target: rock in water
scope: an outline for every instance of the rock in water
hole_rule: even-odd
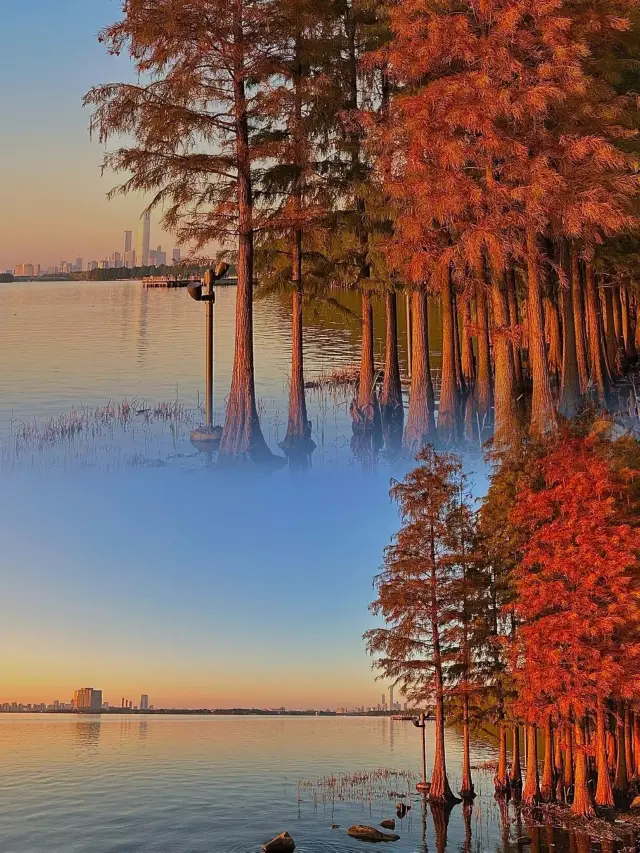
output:
[[[288,832],[284,832],[271,840],[262,847],[264,853],[292,853],[295,849],[295,842]]]
[[[386,829],[394,830],[395,828],[396,823],[394,819],[388,819],[381,821],[380,826]]]
[[[396,804],[396,811],[397,817],[401,819],[405,817],[407,813],[411,808],[411,805],[407,805],[401,802]]]
[[[361,825],[355,825],[348,829],[348,836],[371,842],[390,842],[399,840],[400,836],[393,834],[382,833],[377,829],[372,827]]]

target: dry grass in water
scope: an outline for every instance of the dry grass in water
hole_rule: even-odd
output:
[[[354,389],[358,386],[360,370],[358,365],[348,365],[348,366],[337,368],[329,372],[320,374],[316,377],[305,382],[305,389],[333,392],[345,389]]]
[[[385,768],[378,769],[351,774],[343,774],[320,777],[316,780],[299,780],[298,785],[298,802],[302,802],[305,798],[313,800],[314,805],[341,802],[357,802],[370,804],[374,801],[385,798],[392,799],[405,799],[409,803],[414,780],[419,778],[408,771],[398,771]]]

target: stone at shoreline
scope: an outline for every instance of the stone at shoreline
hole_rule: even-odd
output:
[[[396,823],[394,819],[387,819],[380,822],[380,826],[386,829],[394,830],[395,828]]]
[[[636,810],[636,809],[640,809],[640,796],[637,796],[632,802],[630,806],[630,808]]]
[[[350,837],[372,842],[390,842],[399,840],[400,836],[393,834],[389,834],[381,832],[376,828],[363,825],[356,825],[351,827],[350,827],[347,833]]]
[[[292,853],[295,849],[295,842],[288,832],[284,832],[274,838],[263,846],[262,849],[265,853]]]

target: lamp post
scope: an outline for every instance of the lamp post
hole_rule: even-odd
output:
[[[426,728],[425,713],[421,711],[419,718],[414,720],[414,726],[415,726],[421,729],[422,761],[422,781],[416,784],[416,789],[422,793],[429,793],[430,785],[427,781],[426,750],[426,735],[425,730]]]
[[[206,443],[219,442],[222,434],[222,427],[213,425],[213,415],[214,363],[214,313],[215,297],[214,284],[226,275],[229,269],[229,265],[225,263],[219,263],[216,268],[207,270],[204,276],[204,283],[198,282],[188,287],[189,296],[196,301],[202,301],[206,303],[205,401],[206,423],[192,432],[191,440],[196,443]]]

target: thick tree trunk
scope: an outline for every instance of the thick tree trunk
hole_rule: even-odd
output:
[[[426,444],[434,442],[436,437],[434,394],[430,365],[427,298],[423,291],[415,289],[412,293],[412,323],[413,335],[411,388],[404,442],[406,450],[416,455]]]
[[[292,361],[287,434],[280,446],[289,454],[301,453],[307,455],[316,447],[311,438],[311,428],[307,414],[304,380],[303,331],[303,319],[302,306],[303,296],[302,273],[302,231],[295,230],[292,252],[293,289],[292,296]]]
[[[561,803],[565,801],[564,787],[563,780],[564,775],[563,754],[561,739],[561,734],[560,727],[556,726],[554,733],[554,770],[556,797],[557,801]]]
[[[510,782],[511,786],[517,789],[522,787],[522,770],[520,750],[520,726],[514,725],[512,729],[512,759],[510,775]]]
[[[624,718],[625,730],[625,743],[626,757],[627,775],[629,779],[633,778],[634,759],[633,750],[633,714],[628,705],[625,704]]]
[[[587,760],[584,739],[583,721],[577,718],[574,725],[575,737],[575,771],[574,796],[571,810],[574,815],[587,818],[595,818],[595,811],[588,783]]]
[[[546,802],[551,802],[554,798],[554,778],[553,755],[553,729],[551,717],[552,716],[548,715],[545,722],[545,746],[543,772],[541,782],[541,798]]]
[[[574,760],[573,737],[573,726],[569,724],[566,728],[566,747],[564,759],[564,784],[566,789],[568,790],[573,787],[574,781]]]
[[[453,293],[450,270],[448,270],[441,283],[442,327],[442,372],[441,389],[438,413],[437,430],[440,443],[444,445],[457,441],[458,435],[458,424],[459,400],[456,379],[455,350],[454,333],[455,335]]]
[[[562,345],[559,314],[557,302],[551,296],[545,296],[543,301],[544,305],[545,328],[546,338],[549,344],[548,351],[548,355],[549,371],[555,382],[555,387],[558,387],[558,383],[562,370]]]
[[[383,428],[387,449],[395,452],[401,448],[404,414],[400,373],[398,347],[397,298],[396,290],[388,289],[385,294],[386,337],[384,378],[380,402]]]
[[[631,300],[629,291],[626,287],[622,289],[622,316],[623,334],[625,345],[625,351],[628,359],[634,364],[637,360],[637,353],[635,343],[635,339],[632,321]]]
[[[587,329],[588,336],[590,360],[590,376],[591,382],[594,386],[597,398],[600,404],[606,407],[609,394],[608,372],[605,362],[602,337],[600,328],[599,305],[599,300],[595,276],[595,270],[592,262],[586,262],[586,289]]]
[[[526,773],[523,791],[523,802],[527,805],[534,805],[540,801],[540,794],[539,771],[537,756],[537,726],[530,724],[526,728],[526,747],[527,751],[526,766]]]
[[[473,798],[474,794],[474,788],[471,775],[470,744],[470,725],[469,698],[466,694],[463,699],[463,757],[462,780],[460,794],[464,800]]]
[[[560,287],[559,296],[561,302],[563,334],[562,339],[563,344],[562,357],[562,375],[559,406],[561,413],[567,417],[573,417],[578,411],[581,400],[581,385],[577,357],[575,325],[575,316],[572,287]],[[571,265],[564,245],[563,250],[563,264],[566,270]]]
[[[615,363],[617,347],[617,340],[615,327],[613,297],[613,291],[611,287],[603,287],[605,312],[603,317],[604,323],[607,360],[611,370],[615,370]]]
[[[376,380],[374,360],[373,311],[370,291],[364,286],[361,296],[362,311],[361,332],[361,360],[359,384],[357,399],[352,402],[351,411],[354,429],[361,430],[377,430],[380,426],[380,412],[376,390]]]
[[[589,362],[586,341],[585,328],[584,291],[581,278],[579,257],[575,244],[571,244],[570,255],[572,304],[574,319],[575,347],[580,391],[581,396],[587,393],[589,382]]]
[[[617,727],[617,758],[616,771],[614,785],[614,795],[621,803],[625,802],[628,791],[628,785],[629,783],[628,776],[626,740],[626,731],[623,708],[619,708],[618,712]]]
[[[456,374],[456,380],[458,393],[460,407],[467,392],[467,387],[462,366],[459,319],[458,300],[457,295],[454,288],[453,295],[453,312],[454,334]],[[460,420],[461,411],[458,412],[458,420]]]
[[[613,791],[609,774],[609,765],[607,757],[606,716],[606,711],[603,699],[599,697],[597,705],[596,730],[596,753],[597,787],[595,797],[596,804],[601,807],[612,807],[614,803]]]
[[[531,419],[531,429],[534,434],[543,436],[556,430],[557,426],[556,414],[551,389],[545,342],[542,296],[540,280],[537,238],[535,232],[529,231],[527,235],[527,276],[529,343],[529,359],[533,385]]]
[[[513,358],[512,345],[509,335],[509,320],[508,299],[506,289],[506,280],[503,275],[495,279],[491,288],[491,295],[493,324],[492,331],[495,385],[494,393],[495,405],[494,446],[503,447],[510,446],[518,432],[515,380],[513,369]]]
[[[517,397],[522,405],[524,404],[525,385],[519,336],[515,334],[516,327],[519,327],[520,323],[516,284],[516,275],[514,266],[511,264],[508,271],[507,289],[509,309],[509,319],[513,334],[512,353],[513,357],[515,386]]]
[[[634,714],[633,724],[634,762],[634,771],[633,775],[636,779],[640,778],[640,713],[636,710]]]
[[[509,780],[507,762],[507,729],[504,721],[500,721],[498,730],[499,746],[498,766],[494,780],[496,794],[502,795],[508,792],[509,788]]]
[[[467,296],[462,299],[461,313],[462,321],[461,348],[461,353],[462,371],[466,386],[468,392],[472,392],[475,384],[475,362],[472,337],[470,333],[470,327],[472,322],[471,309],[471,298]]]
[[[238,245],[235,339],[233,371],[224,427],[219,449],[219,460],[226,460],[247,456],[257,461],[262,461],[272,457],[261,430],[256,404],[255,389],[253,341],[253,203],[247,110],[245,91],[245,70],[243,66],[243,15],[242,0],[234,0],[234,40],[236,48],[236,65],[234,69],[235,123],[236,137],[236,157],[238,170],[237,193],[239,241]]]
[[[619,286],[616,285],[611,287],[613,306],[613,315],[615,335],[616,347],[619,340],[624,337],[621,295]]]
[[[478,281],[476,287],[476,305],[478,336],[477,341],[477,362],[475,392],[475,413],[477,417],[481,434],[484,427],[492,421],[493,394],[491,370],[491,362],[487,289],[483,281]]]

